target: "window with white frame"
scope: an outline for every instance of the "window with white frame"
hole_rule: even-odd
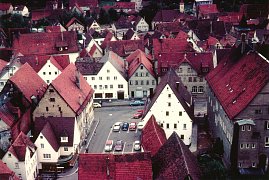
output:
[[[51,154],[43,154],[43,158],[46,159],[50,159],[51,158]]]
[[[64,147],[64,151],[68,151],[68,147]]]
[[[197,86],[193,86],[192,89],[193,94],[194,93],[197,92]]]
[[[251,125],[248,125],[247,128],[248,131],[251,131]]]
[[[257,146],[253,143],[252,145],[252,149],[255,149],[256,147]]]
[[[68,142],[68,137],[64,136],[62,137],[61,138],[61,142]]]
[[[248,148],[249,150],[250,144],[247,143],[246,146],[247,150]]]
[[[44,148],[44,144],[41,144],[41,148]]]
[[[15,163],[15,169],[19,169],[19,163]]]
[[[265,121],[265,127],[268,131],[269,127],[269,121]]]
[[[240,149],[243,149],[244,148],[244,144],[240,144]]]
[[[245,125],[242,125],[241,127],[241,131],[245,131]]]
[[[204,91],[204,87],[203,86],[199,86],[198,88],[198,92],[203,93]]]
[[[256,167],[256,163],[254,162],[252,162],[252,167]]]
[[[240,168],[242,167],[242,163],[240,161],[238,164],[239,169]]]
[[[186,130],[187,129],[187,125],[185,124],[183,124],[183,129]]]
[[[171,102],[168,102],[168,106],[170,107],[171,106]]]

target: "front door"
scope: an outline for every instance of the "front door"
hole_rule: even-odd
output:
[[[117,94],[118,99],[124,99],[124,91],[118,91]]]

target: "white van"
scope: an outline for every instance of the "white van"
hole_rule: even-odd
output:
[[[94,108],[101,108],[102,107],[101,104],[100,104],[96,102],[94,102],[93,105]]]

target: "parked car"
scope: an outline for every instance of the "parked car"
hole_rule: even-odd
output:
[[[131,122],[129,126],[129,130],[131,131],[134,130],[135,131],[137,126],[136,123],[137,122]]]
[[[134,147],[133,147],[135,151],[137,151],[141,150],[141,144],[139,140],[138,140],[134,142]]]
[[[122,151],[123,149],[123,141],[121,140],[117,140],[115,146],[115,151]]]
[[[130,106],[141,106],[145,104],[144,101],[138,100],[135,101],[130,103]]]
[[[129,123],[125,122],[121,125],[123,126],[121,127],[123,131],[127,131],[129,127]]]
[[[122,122],[121,124],[121,122],[116,122],[113,126],[113,127],[112,131],[115,132],[119,132],[121,127]]]
[[[142,121],[137,124],[137,128],[138,130],[142,130],[144,127],[146,123],[145,121]]]
[[[133,116],[134,119],[138,119],[142,117],[143,114],[138,112],[136,112]]]
[[[96,102],[94,102],[93,105],[94,108],[101,108],[102,106],[102,105]]]
[[[108,152],[112,151],[113,147],[113,140],[107,140],[106,144],[105,145],[105,151]]]

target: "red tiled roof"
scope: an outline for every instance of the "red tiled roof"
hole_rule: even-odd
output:
[[[88,83],[83,77],[80,73],[79,74],[75,65],[71,63],[71,64],[67,66],[64,70],[56,79],[52,81],[51,85],[55,88],[61,97],[62,97],[75,113],[80,114],[83,110],[92,96],[94,91]],[[76,84],[77,80],[79,83],[79,88]],[[78,75],[78,80],[77,78]]]
[[[157,58],[158,58],[159,54],[162,53],[168,53],[185,52],[192,52],[194,51],[192,47],[187,41],[186,39],[160,39],[162,40],[157,39],[153,39],[154,57]]]
[[[190,64],[195,70],[199,75],[203,75],[202,70],[203,65],[207,65],[209,67],[209,71],[210,71],[214,68],[213,65],[213,56],[211,52],[203,53],[198,53],[191,52],[187,53],[161,53],[159,57],[158,55],[158,74],[161,75],[162,75],[162,68],[165,67],[170,67],[177,68],[179,67],[181,63],[186,62]]]
[[[142,63],[144,66],[153,77],[155,77],[155,72],[154,74],[153,66],[150,61],[147,57],[145,53],[139,49],[138,49],[127,57],[126,60],[129,64],[128,69],[128,77],[130,78],[140,66]]]
[[[20,161],[25,161],[25,156],[27,147],[28,148],[32,148],[28,150],[33,151],[31,150],[36,149],[36,147],[33,142],[31,142],[30,138],[23,133],[24,132],[20,132],[20,133],[8,150],[11,153]]]
[[[20,69],[8,80],[14,83],[23,94],[28,101],[28,102],[32,103],[31,98],[32,96],[39,97],[37,96],[42,97],[47,88],[47,85],[39,76],[28,63],[25,63],[24,65],[20,67]]]
[[[94,54],[94,53],[97,49],[97,47],[94,43],[89,52],[89,54],[92,58]]]
[[[52,16],[52,12],[49,10],[34,10],[31,12],[32,16],[32,21],[37,21],[50,16],[51,14]]]
[[[15,173],[8,168],[6,164],[5,165],[1,159],[0,162],[0,179],[5,180],[19,180],[19,179],[15,174]]]
[[[146,124],[142,131],[141,138],[141,143],[144,150],[144,151],[148,151],[151,152],[151,156],[153,156],[157,153],[160,148],[166,141],[167,140],[166,137],[164,130],[158,125],[155,119],[154,115],[152,115]]]
[[[135,9],[135,2],[115,2],[114,6],[112,6],[116,9]]]
[[[74,17],[70,20],[69,20],[67,24],[66,23],[66,27],[68,27],[72,25],[73,23],[77,23],[83,26],[83,25],[79,20]]]
[[[69,7],[74,7],[75,5],[76,4],[81,7],[93,7],[91,8],[96,7],[98,7],[98,0],[70,0],[69,5]]]
[[[122,57],[126,57],[127,56],[131,53],[138,49],[139,49],[143,51],[144,49],[144,45],[143,40],[122,40],[120,41],[109,41],[107,44],[107,50],[110,50],[116,53],[117,54]]]
[[[28,108],[28,109],[15,124],[11,129],[11,136],[14,141],[22,131],[25,135],[26,134],[30,131],[31,125],[31,108]]]
[[[22,34],[17,38],[15,39],[13,43],[13,47],[15,50],[15,52],[19,52],[25,55],[33,54],[34,55],[36,54],[43,55],[64,54],[78,52],[77,37],[76,32],[72,31],[66,31],[64,32],[55,32],[45,33],[47,32],[36,33]],[[62,52],[57,49],[57,48],[61,46],[67,46],[68,48],[66,51],[64,47]]]
[[[41,132],[56,152],[58,151],[59,147],[64,146],[73,146],[74,138],[74,137],[75,117],[48,117],[46,118],[42,117],[39,117],[35,118],[35,134],[36,138]],[[68,142],[61,142],[61,139],[60,139],[63,134],[68,136]]]
[[[108,31],[104,40],[100,47],[103,49],[105,49],[107,46],[107,44],[110,40],[111,42],[111,38],[112,39],[114,35],[109,31]]]
[[[1,59],[0,60],[0,73],[2,71],[5,66],[6,68],[6,66],[8,62]]]
[[[171,180],[178,179],[183,180],[185,179],[200,180],[201,176],[201,174],[196,157],[191,153],[189,149],[184,143],[178,136],[176,132],[173,132],[172,134],[159,150],[156,155],[152,158],[153,171],[153,175],[154,175],[153,179],[166,179]]]
[[[226,12],[228,13],[223,16],[219,16],[218,19],[220,21],[222,21],[226,23],[234,23],[232,24],[237,23],[239,23],[242,18],[243,13],[237,12]]]
[[[38,73],[47,62],[49,59],[53,65],[61,71],[63,71],[63,67],[60,65],[59,64],[57,60],[60,60],[58,61],[64,64],[67,64],[69,61],[69,56],[65,55],[65,58],[61,58],[62,56],[59,58],[56,57],[58,56],[54,56],[38,55],[27,55],[25,56],[21,56],[19,57],[19,61],[23,64],[27,63]],[[64,65],[65,67],[67,66],[65,65]],[[68,62],[65,62],[66,61]]]
[[[180,14],[179,11],[175,10],[160,10],[160,12],[159,10],[155,16],[152,21],[155,22],[172,22],[179,17]]]
[[[213,13],[217,13],[219,12],[217,8],[216,4],[202,4],[204,5],[200,5],[198,6],[199,12],[200,13],[204,15],[212,14]]]
[[[231,35],[229,34],[228,34],[220,40],[220,44],[224,47],[231,47],[236,43],[237,39]]]
[[[93,179],[99,180],[104,179],[130,180],[139,179],[148,180],[152,180],[152,171],[150,153],[148,152],[140,152],[142,153],[124,154],[115,155],[113,154],[80,154],[79,157],[78,179],[82,180]],[[109,171],[109,176],[108,174]]]
[[[0,3],[0,9],[1,11],[5,11],[9,10],[10,6],[12,6],[12,4],[10,3]]]
[[[45,28],[45,32],[61,32],[61,26],[46,26]]]
[[[231,120],[235,118],[239,113],[245,109],[252,100],[261,90],[268,83],[269,79],[269,66],[268,62],[255,52],[252,52],[241,54],[241,45],[236,48],[234,47],[230,53],[225,55],[217,67],[208,74],[206,78],[209,85],[223,108],[228,116]]]
[[[177,39],[187,40],[188,36],[189,35],[185,32],[181,30],[180,30],[177,35],[176,38]]]

